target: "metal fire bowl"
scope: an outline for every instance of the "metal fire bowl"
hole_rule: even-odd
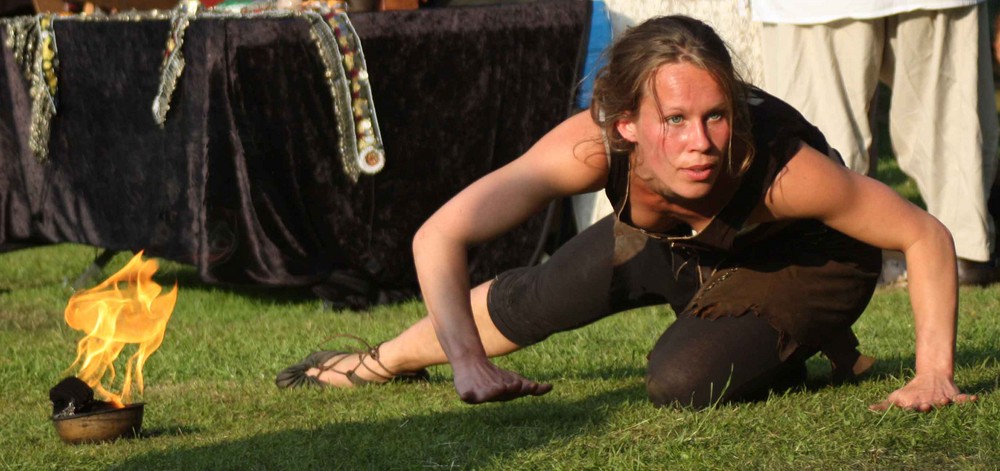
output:
[[[75,444],[107,441],[122,437],[128,437],[137,436],[141,430],[144,408],[144,403],[128,404],[122,408],[93,411],[61,418],[52,418],[57,433],[64,442]]]

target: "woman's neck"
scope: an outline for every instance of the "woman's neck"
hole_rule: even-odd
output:
[[[712,191],[705,197],[697,200],[683,200],[663,194],[654,190],[642,179],[632,174],[630,178],[629,199],[632,223],[636,226],[649,231],[663,233],[668,232],[682,222],[700,233],[726,205],[738,188],[739,178],[722,174],[715,183]]]

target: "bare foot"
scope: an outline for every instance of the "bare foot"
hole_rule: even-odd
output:
[[[856,361],[852,368],[852,374],[856,377],[860,377],[864,374],[875,364],[876,360],[875,358],[862,354]]]

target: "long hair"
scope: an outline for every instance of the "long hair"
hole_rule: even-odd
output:
[[[700,21],[686,16],[675,15],[652,18],[630,29],[617,39],[608,51],[606,64],[598,73],[595,79],[593,98],[590,110],[593,119],[603,129],[611,151],[631,153],[635,144],[624,139],[616,129],[616,123],[625,117],[636,115],[643,96],[652,87],[657,69],[666,64],[688,63],[706,70],[715,80],[726,98],[730,115],[728,119],[731,124],[731,142],[724,158],[726,167],[732,175],[739,175],[746,171],[752,162],[754,150],[747,100],[747,86],[736,72],[727,46],[712,28]],[[745,151],[743,155],[732,158],[733,141],[738,142]]]

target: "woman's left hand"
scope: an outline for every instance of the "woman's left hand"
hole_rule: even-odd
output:
[[[923,375],[918,374],[906,385],[890,394],[886,400],[870,406],[869,409],[875,411],[883,411],[888,409],[892,406],[923,412],[928,412],[936,408],[952,404],[960,404],[977,400],[977,396],[961,393],[950,377],[939,375]]]

